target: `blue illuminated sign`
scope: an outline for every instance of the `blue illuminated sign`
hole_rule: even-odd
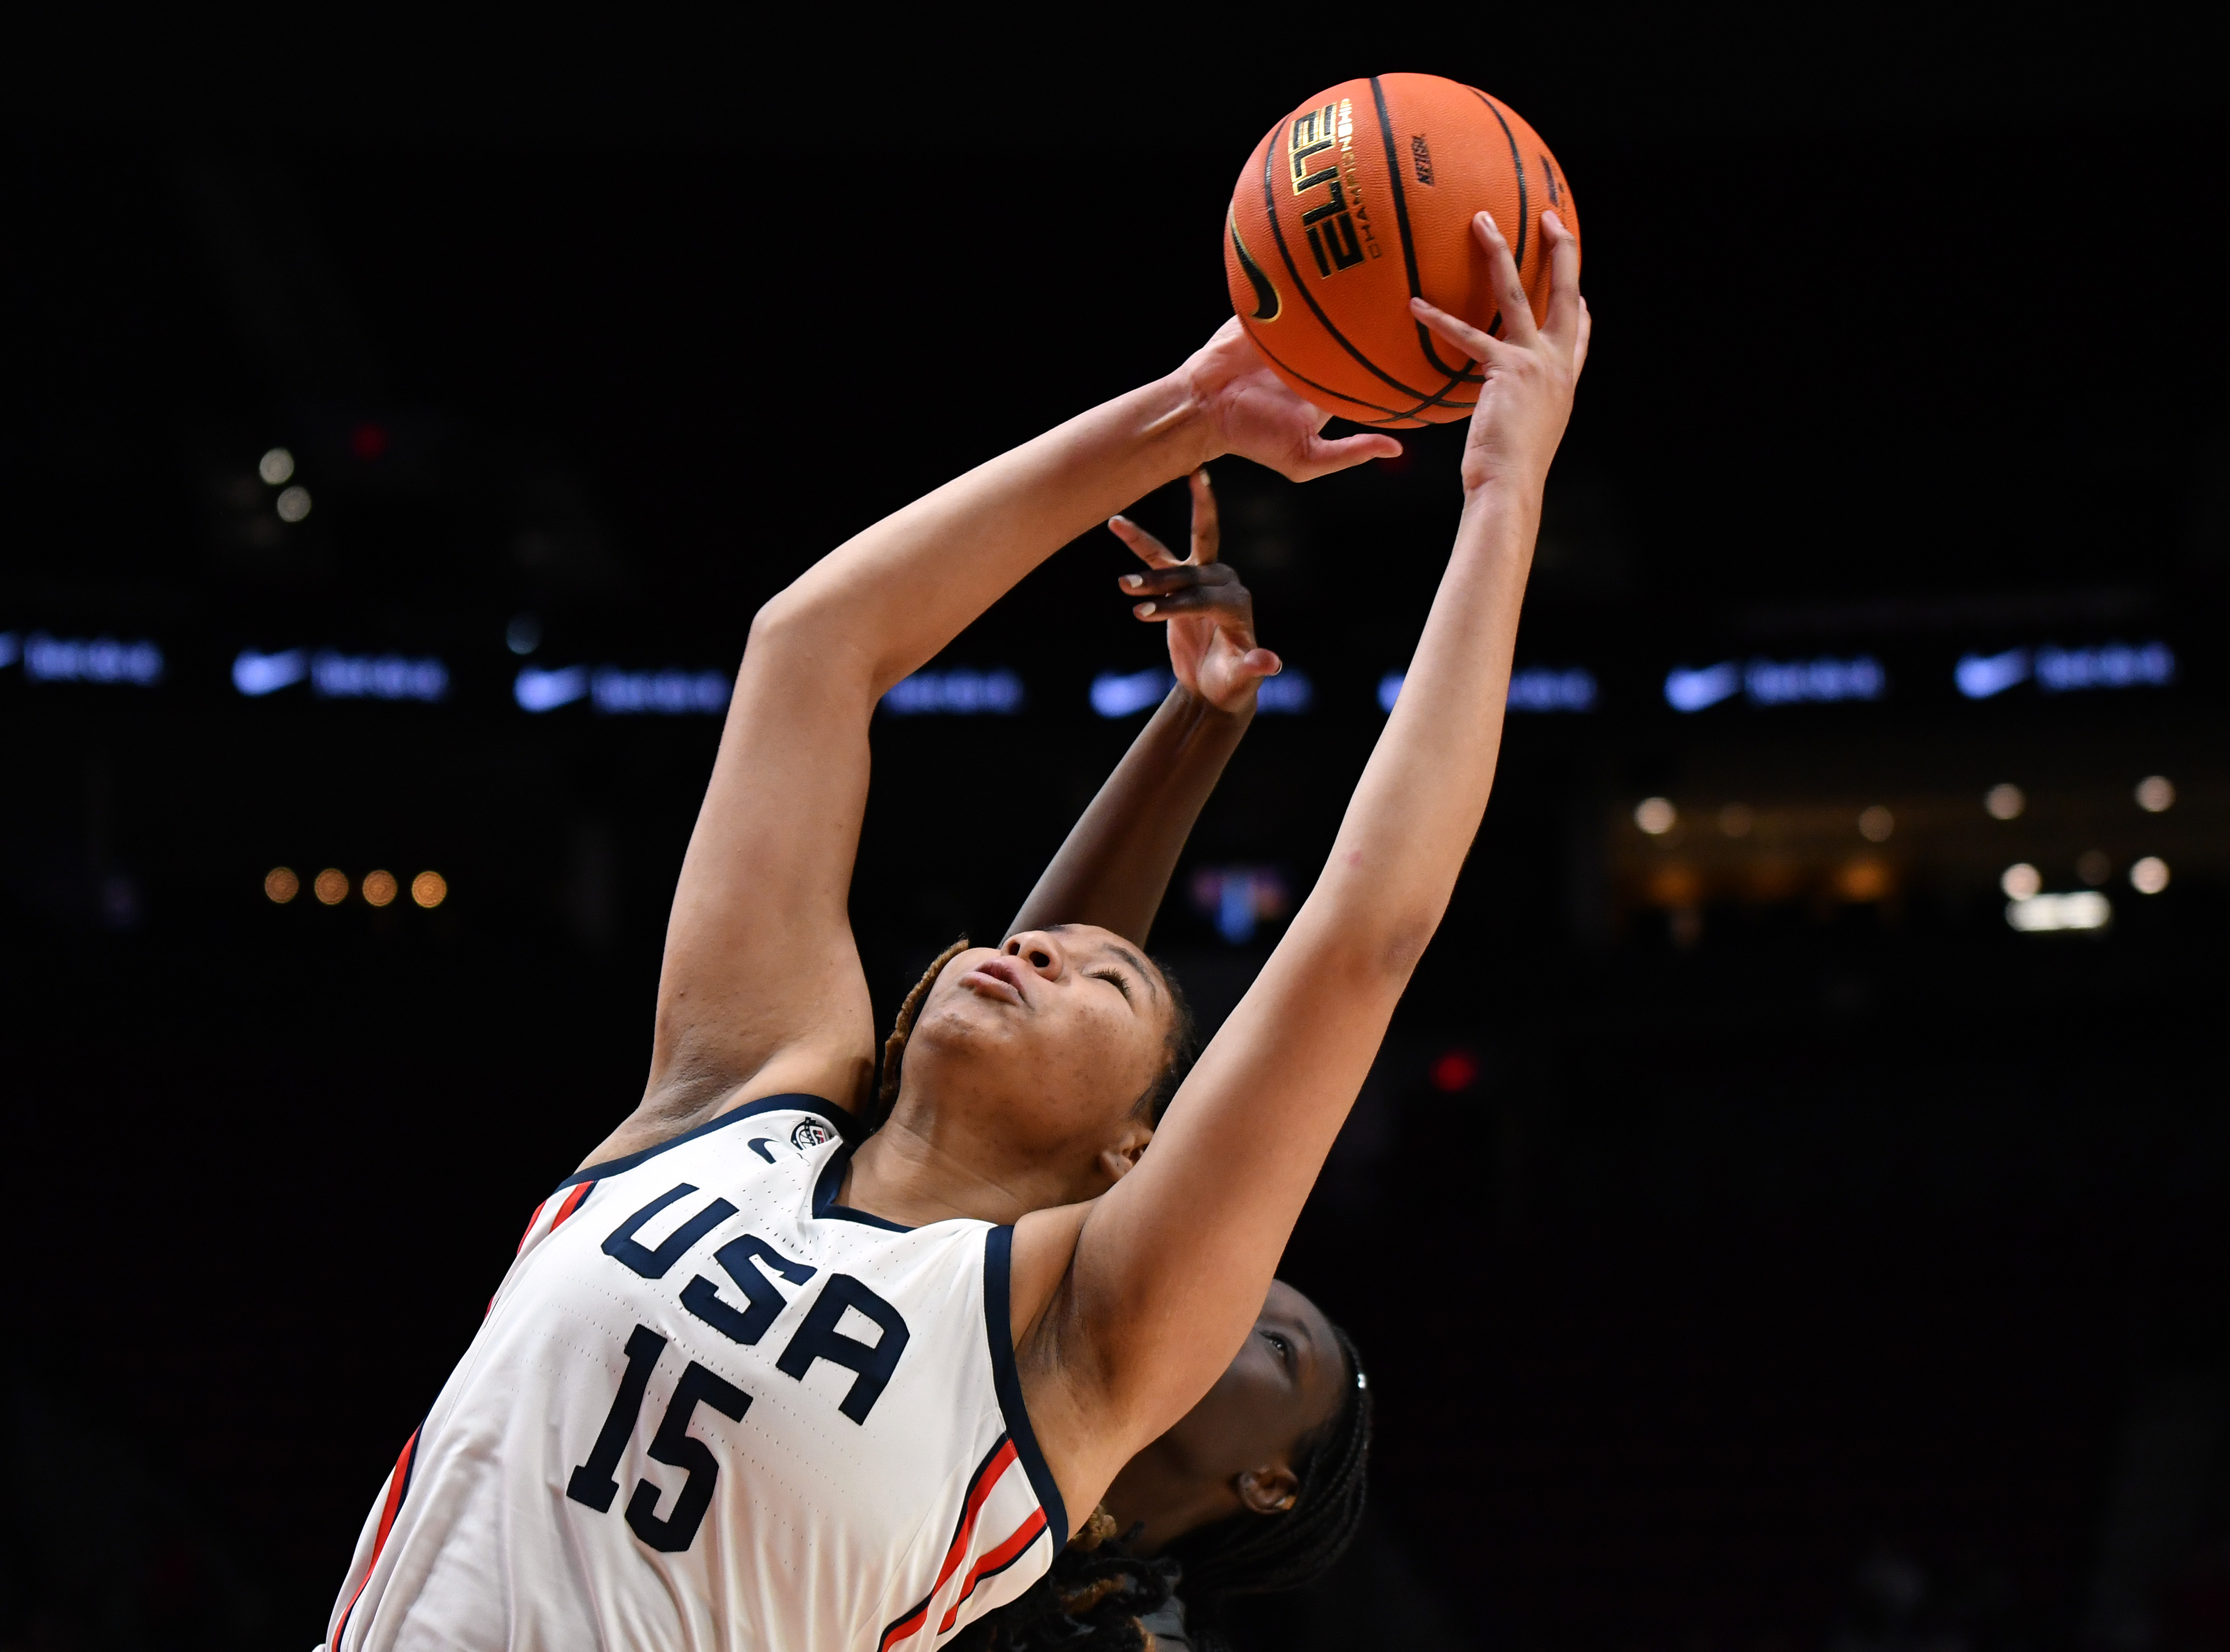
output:
[[[1307,675],[1288,665],[1277,675],[1261,680],[1257,688],[1257,710],[1262,714],[1296,715],[1306,712],[1313,703],[1313,685]]]
[[[1016,672],[1003,668],[983,671],[956,669],[918,672],[898,683],[882,699],[882,709],[896,716],[947,715],[1016,715],[1022,710],[1026,698],[1023,683]]]
[[[612,715],[717,715],[725,711],[733,686],[727,673],[716,670],[689,672],[679,669],[632,672],[609,666],[597,669],[590,677],[590,698],[597,712]]]
[[[1988,655],[1971,653],[1961,657],[1954,669],[1954,681],[1961,694],[1970,699],[1990,698],[2033,678],[2040,691],[2046,694],[2144,686],[2165,686],[2175,680],[2177,665],[2173,650],[2164,642],[2156,640],[2137,645],[2111,642],[2095,646],[2069,647],[2046,644],[2032,650],[2022,646]]]
[[[165,663],[161,649],[151,640],[123,641],[107,636],[87,640],[56,638],[35,631],[23,640],[21,661],[26,679],[36,682],[74,682],[151,686],[164,678]]]
[[[237,692],[250,697],[267,695],[304,680],[309,674],[308,654],[300,648],[266,654],[251,649],[242,651],[236,657],[231,672]]]
[[[1512,672],[1506,703],[1511,710],[1532,713],[1585,712],[1593,710],[1600,697],[1598,683],[1590,671],[1579,665],[1563,669],[1530,665]],[[1376,687],[1376,698],[1382,711],[1391,714],[1405,682],[1405,672],[1389,672],[1382,677]]]
[[[1762,706],[1880,700],[1888,688],[1886,672],[1872,656],[1862,655],[1848,659],[1826,658],[1784,662],[1759,658],[1743,665],[1729,660],[1703,668],[1674,668],[1666,677],[1664,687],[1665,700],[1677,711],[1692,714],[1731,698],[1739,691],[1752,704]]]
[[[450,675],[443,662],[435,658],[410,659],[397,655],[352,656],[328,649],[317,652],[310,659],[310,674],[313,691],[319,697],[396,701],[411,700],[434,704],[447,697]]]
[[[1089,690],[1092,709],[1100,717],[1110,719],[1125,717],[1159,704],[1175,685],[1175,675],[1165,667],[1156,667],[1129,673],[1103,672],[1093,678]]]

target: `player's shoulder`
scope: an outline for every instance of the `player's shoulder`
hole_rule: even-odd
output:
[[[858,1135],[859,1123],[848,1111],[823,1098],[806,1094],[783,1094],[742,1102],[699,1125],[658,1141],[583,1166],[558,1186],[558,1193],[579,1185],[610,1180],[669,1155],[692,1156],[692,1148],[712,1146],[752,1153],[770,1164],[777,1145],[803,1154],[834,1141]]]

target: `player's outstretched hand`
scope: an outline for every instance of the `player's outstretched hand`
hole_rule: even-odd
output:
[[[1368,434],[1327,440],[1319,434],[1331,415],[1299,397],[1273,372],[1234,316],[1188,360],[1183,370],[1196,402],[1208,415],[1216,435],[1216,451],[1247,457],[1296,481],[1310,480],[1376,458],[1397,457],[1402,445],[1389,435]]]
[[[1189,476],[1192,503],[1190,555],[1180,561],[1160,541],[1124,516],[1113,517],[1107,525],[1152,571],[1123,575],[1118,583],[1126,595],[1137,599],[1132,613],[1146,623],[1166,623],[1172,670],[1183,685],[1227,713],[1251,707],[1260,680],[1283,669],[1278,655],[1255,644],[1251,595],[1231,567],[1218,561],[1221,525],[1207,471],[1202,467]]]
[[[1588,354],[1592,320],[1578,289],[1578,243],[1555,211],[1544,211],[1539,224],[1551,250],[1551,296],[1544,323],[1537,327],[1507,242],[1490,215],[1483,211],[1474,216],[1473,231],[1486,250],[1505,326],[1499,340],[1416,297],[1409,304],[1417,318],[1479,364],[1484,375],[1462,460],[1462,479],[1467,493],[1499,481],[1539,490],[1566,426],[1576,386]]]

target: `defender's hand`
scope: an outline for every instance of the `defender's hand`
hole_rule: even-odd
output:
[[[1296,481],[1310,480],[1376,458],[1397,456],[1402,450],[1399,442],[1385,434],[1358,434],[1329,441],[1318,434],[1331,415],[1296,395],[1268,367],[1236,317],[1233,317],[1180,370],[1193,398],[1208,420],[1212,446],[1209,456],[1228,453],[1248,458]]]
[[[1563,432],[1589,348],[1592,319],[1578,291],[1578,243],[1555,211],[1544,211],[1539,223],[1552,260],[1551,297],[1544,324],[1537,328],[1506,241],[1489,214],[1476,214],[1473,229],[1486,252],[1505,327],[1498,339],[1415,297],[1409,305],[1416,318],[1479,364],[1484,377],[1470,425],[1461,471],[1467,493],[1499,481],[1539,490]]]
[[[1124,575],[1118,583],[1127,596],[1148,598],[1133,605],[1133,614],[1148,623],[1166,623],[1172,669],[1183,686],[1227,713],[1251,709],[1260,680],[1283,669],[1279,657],[1254,642],[1251,595],[1231,567],[1218,561],[1221,524],[1205,468],[1191,472],[1192,513],[1190,556],[1181,562],[1157,539],[1123,516],[1112,517],[1108,526],[1153,572]]]

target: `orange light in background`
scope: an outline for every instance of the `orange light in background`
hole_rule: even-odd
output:
[[[300,893],[300,880],[291,869],[282,865],[270,870],[263,882],[263,890],[269,900],[275,903],[283,904],[289,903]]]
[[[1633,818],[1638,828],[1649,836],[1661,836],[1670,832],[1678,821],[1678,810],[1670,800],[1660,796],[1653,796],[1643,800],[1634,809]]]
[[[1836,879],[1836,890],[1847,900],[1863,903],[1880,900],[1890,892],[1892,882],[1889,868],[1882,861],[1871,858],[1862,858],[1847,863],[1839,871]]]
[[[351,884],[345,874],[337,869],[328,868],[320,872],[313,883],[313,894],[320,903],[328,906],[337,905],[347,897]]]
[[[2002,821],[2014,819],[2023,813],[2027,800],[2021,787],[2008,782],[1994,785],[1984,795],[1985,811],[1993,818]]]
[[[393,875],[383,870],[375,870],[366,874],[361,886],[364,897],[368,903],[377,908],[383,908],[394,901],[400,887]]]
[[[1692,869],[1684,865],[1675,864],[1659,868],[1650,875],[1647,886],[1647,899],[1654,905],[1669,908],[1686,908],[1696,904],[1701,890],[1700,879]]]
[[[437,872],[430,870],[421,872],[412,882],[410,891],[414,902],[422,908],[429,910],[440,905],[447,897],[448,887],[445,878]]]
[[[1858,818],[1858,829],[1861,836],[1873,843],[1885,842],[1894,832],[1895,821],[1892,812],[1885,806],[1876,805],[1863,810]]]
[[[1745,837],[1753,830],[1756,820],[1755,812],[1747,805],[1739,801],[1725,804],[1720,811],[1718,820],[1721,831],[1727,837],[1738,839]]]

